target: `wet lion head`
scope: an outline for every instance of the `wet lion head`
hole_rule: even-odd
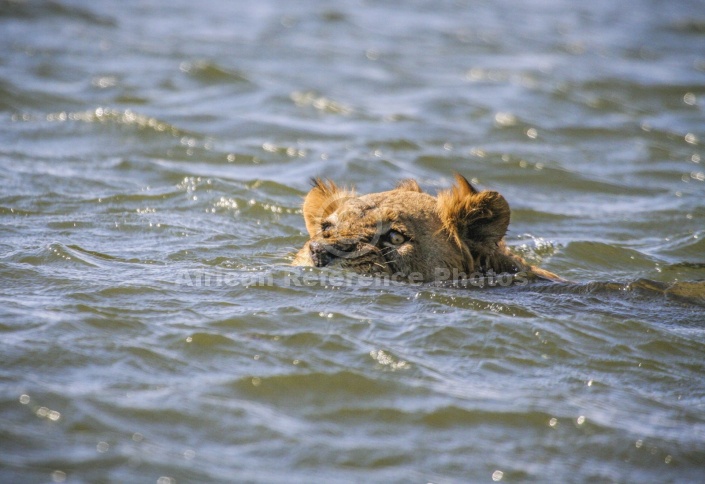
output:
[[[333,181],[313,180],[313,187],[304,199],[303,214],[310,239],[296,255],[293,265],[322,267],[336,266],[363,274],[378,274],[395,275],[401,279],[408,279],[411,275],[418,281],[432,281],[445,271],[482,272],[492,269],[496,272],[516,272],[526,267],[522,259],[508,252],[503,241],[510,221],[510,208],[504,197],[495,191],[478,191],[462,176],[456,173],[454,185],[434,196],[423,192],[415,180],[403,180],[392,190],[359,196],[353,189],[339,187]]]

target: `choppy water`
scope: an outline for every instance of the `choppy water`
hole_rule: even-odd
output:
[[[2,0],[0,14],[0,482],[703,482],[705,474],[705,107],[705,5],[700,1],[512,1],[296,2]],[[311,176],[325,176],[367,192],[385,190],[401,177],[416,177],[429,192],[449,185],[454,170],[504,194],[514,209],[508,242],[530,260],[579,284],[477,289],[343,284],[338,274],[288,267],[293,251],[306,240],[300,206]]]

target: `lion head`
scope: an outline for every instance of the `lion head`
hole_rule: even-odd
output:
[[[551,274],[531,267],[520,257],[509,252],[504,241],[510,219],[510,208],[504,197],[495,191],[478,191],[462,176],[456,173],[454,186],[433,196],[423,192],[415,180],[405,180],[389,191],[358,196],[353,190],[338,187],[333,181],[313,180],[313,187],[304,199],[303,214],[310,239],[296,255],[293,264],[300,266],[336,266],[363,274],[394,275],[402,280],[433,281],[454,273],[506,273],[531,272],[546,276]]]

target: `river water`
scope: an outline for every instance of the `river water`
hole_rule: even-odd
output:
[[[699,0],[563,1],[559,0],[309,1],[298,2],[1,0],[0,17],[0,482],[150,482],[154,483],[259,482],[704,482],[705,472],[705,4]],[[574,282],[484,289],[373,283],[330,271],[289,267],[294,251],[307,240],[300,207],[312,176],[328,177],[366,193],[384,190],[410,176],[432,193],[451,184],[453,170],[504,194],[514,210],[507,243],[527,259]]]

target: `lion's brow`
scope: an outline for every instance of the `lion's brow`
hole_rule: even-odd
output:
[[[377,207],[373,204],[364,204],[364,205],[360,207],[361,213],[362,211],[361,217],[363,217],[370,211],[376,208]]]

